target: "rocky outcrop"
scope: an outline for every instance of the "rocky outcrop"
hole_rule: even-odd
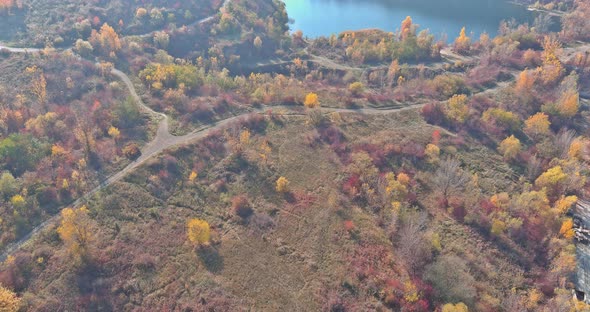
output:
[[[574,210],[574,225],[576,248],[576,258],[577,262],[576,275],[576,295],[579,300],[583,300],[590,304],[590,202],[583,200],[579,200]]]

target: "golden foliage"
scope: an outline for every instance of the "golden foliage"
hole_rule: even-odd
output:
[[[26,73],[33,75],[30,87],[31,93],[33,93],[41,104],[45,104],[47,97],[47,89],[46,91],[47,84],[45,76],[42,70],[35,66],[25,68]]]
[[[455,94],[448,101],[448,108],[447,115],[450,119],[460,123],[463,123],[467,117],[469,110],[467,103],[467,96],[463,94],[459,95]]]
[[[17,208],[23,207],[25,203],[25,200],[23,196],[19,194],[18,194],[11,197],[10,201],[13,206]]]
[[[516,82],[515,89],[517,92],[522,93],[527,93],[531,91],[533,87],[535,82],[535,78],[532,72],[528,70],[523,70],[519,75]]]
[[[207,221],[196,218],[192,218],[187,223],[187,235],[188,239],[192,244],[197,245],[208,244],[210,237],[210,227]]]
[[[506,223],[500,220],[495,219],[494,221],[493,219],[491,230],[491,234],[498,236],[502,234],[506,229],[507,228]]]
[[[196,179],[198,175],[196,171],[194,170],[193,169],[189,175],[189,178],[188,178],[190,182],[192,182]]]
[[[442,306],[441,312],[467,312],[469,311],[467,306],[464,303],[460,302],[456,304],[448,303]]]
[[[362,93],[364,90],[364,85],[360,82],[352,82],[348,87],[349,91],[354,95],[358,95]]]
[[[433,144],[428,144],[425,149],[425,154],[429,163],[436,163],[439,161],[440,149],[439,147]]]
[[[521,144],[519,140],[513,135],[509,136],[511,137],[508,137],[501,142],[498,148],[499,152],[502,153],[503,157],[506,159],[514,159],[518,154],[521,150]]]
[[[568,151],[568,157],[572,159],[582,160],[584,153],[585,142],[580,138],[577,138],[572,142]]]
[[[61,146],[57,144],[53,144],[55,145],[52,145],[51,152],[52,157],[58,158],[63,156],[66,154],[66,150]]]
[[[114,56],[114,54],[122,48],[121,42],[118,35],[113,28],[106,23],[105,22],[97,33],[94,29],[91,34],[90,41],[94,47],[99,47],[102,53],[107,56]]]
[[[276,191],[280,193],[284,193],[288,191],[289,183],[290,183],[286,178],[281,176],[281,177],[278,178],[276,182]]]
[[[401,172],[397,175],[397,181],[403,185],[406,186],[408,186],[410,181],[410,177],[405,173]]]
[[[565,92],[560,99],[558,108],[560,115],[567,118],[571,118],[577,114],[579,107],[579,94],[576,90],[570,89]]]
[[[138,19],[141,19],[147,16],[147,10],[144,8],[141,7],[137,9],[135,17]]]
[[[412,18],[409,16],[407,16],[402,22],[400,32],[401,30],[401,39],[404,40],[408,38],[409,36],[413,34],[413,30],[412,23],[413,25]]]
[[[391,63],[388,69],[387,74],[388,79],[390,84],[393,84],[394,80],[398,73],[400,69],[399,62],[397,59],[394,59]]]
[[[108,132],[109,136],[116,140],[117,139],[120,137],[120,130],[117,128],[113,126],[111,126],[110,128],[109,126]]]
[[[404,77],[400,75],[397,80],[397,85],[400,86],[405,82],[405,78]]]
[[[536,288],[529,291],[526,303],[527,308],[531,309],[535,309],[543,298],[543,293],[537,289]]]
[[[455,43],[455,50],[458,52],[465,52],[469,50],[470,43],[470,39],[466,34],[466,30],[463,26],[460,32],[459,37],[456,38]]]
[[[92,238],[92,233],[90,227],[90,223],[91,223],[86,206],[83,206],[77,209],[73,208],[64,208],[61,213],[62,219],[60,225],[57,230],[58,234],[72,256],[77,257],[82,257],[86,256],[90,242]]]
[[[314,108],[319,107],[320,103],[318,99],[318,98],[317,94],[313,93],[308,93],[305,98],[304,102],[304,106],[308,108]]]
[[[562,75],[564,71],[563,66],[558,57],[561,49],[561,45],[555,37],[545,36],[543,44],[543,64],[540,70],[541,76],[544,83],[547,84],[552,83],[558,80]]]
[[[260,153],[259,155],[261,159],[265,162],[267,161],[272,151],[271,147],[269,146],[268,141],[265,140],[259,145]]]
[[[404,297],[405,301],[412,303],[417,301],[420,299],[420,295],[418,289],[415,284],[410,281],[406,281],[404,285],[405,291]]]
[[[18,310],[20,302],[21,299],[17,297],[15,293],[8,289],[0,285],[0,312],[15,312]]]
[[[567,213],[572,206],[576,203],[578,199],[577,196],[573,195],[574,196],[563,196],[555,202],[554,207],[558,212],[558,213],[563,215]]]
[[[575,233],[574,234],[573,225],[573,221],[571,218],[567,218],[562,224],[560,229],[560,233],[564,238],[569,239],[573,238]]]
[[[545,135],[549,133],[549,127],[551,123],[550,122],[547,114],[540,112],[528,118],[525,122],[525,126],[524,131],[529,135],[534,136]]]
[[[409,177],[404,173],[400,173],[396,179],[395,175],[391,172],[385,175],[387,185],[385,191],[388,196],[391,196],[392,201],[397,202],[404,200],[408,193],[407,185],[409,184]]]
[[[510,202],[510,195],[505,192],[501,192],[503,193],[496,194],[492,196],[491,195],[490,202],[495,206],[503,209],[507,208]]]
[[[538,177],[535,181],[535,185],[541,188],[546,187],[551,187],[556,185],[566,180],[567,176],[563,171],[561,166],[558,165],[549,169]]]
[[[241,131],[239,138],[240,143],[243,145],[248,145],[250,142],[251,133],[250,132],[248,129],[243,129],[245,130]]]

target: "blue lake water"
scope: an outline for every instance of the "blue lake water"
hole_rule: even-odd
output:
[[[407,16],[411,16],[415,24],[421,25],[420,29],[427,29],[439,37],[447,33],[449,41],[457,37],[462,27],[466,27],[467,33],[478,39],[481,33],[486,32],[492,37],[497,34],[499,25],[502,20],[514,19],[519,22],[527,22],[531,25],[534,18],[533,14],[524,7],[513,4],[503,0],[284,0],[290,18],[295,21],[290,26],[293,31],[302,30],[305,36],[311,37],[326,36],[348,30],[375,28],[391,31],[399,29],[402,20]]]

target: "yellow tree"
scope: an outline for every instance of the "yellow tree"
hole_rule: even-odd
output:
[[[560,233],[564,238],[569,239],[573,238],[575,234],[573,228],[573,220],[570,218],[566,218],[563,222],[560,229]]]
[[[113,138],[116,142],[120,136],[120,130],[117,128],[113,126],[111,126],[110,128],[109,126],[108,132],[109,136]]]
[[[414,33],[413,30],[413,24],[412,20],[410,16],[407,16],[404,20],[401,25],[401,30],[400,28],[401,34],[401,39],[404,40]]]
[[[20,302],[20,298],[17,297],[15,293],[8,289],[0,285],[0,311],[3,312],[15,312],[18,310]]]
[[[192,218],[187,223],[187,235],[188,239],[192,244],[197,245],[204,245],[209,243],[210,237],[210,227],[207,221],[196,218]]]
[[[428,144],[425,149],[425,153],[428,162],[434,164],[439,162],[440,148],[437,146],[433,144]]]
[[[469,109],[467,105],[467,96],[463,94],[459,95],[455,94],[449,99],[448,104],[448,108],[447,115],[450,119],[459,123],[463,123],[468,115]]]
[[[259,155],[262,161],[266,163],[267,162],[272,150],[269,144],[268,143],[266,140],[262,142],[259,147],[260,152]]]
[[[17,195],[12,196],[10,200],[11,204],[16,208],[19,209],[24,207],[26,203],[24,197],[19,194],[15,194]]]
[[[318,99],[318,97],[316,93],[311,92],[306,95],[304,102],[304,106],[308,108],[314,108],[319,107],[320,103]]]
[[[498,151],[503,155],[505,159],[509,160],[515,158],[521,150],[521,143],[514,135],[510,135],[512,136],[508,137],[501,142],[498,148]]]
[[[557,39],[549,36],[545,36],[543,44],[543,64],[540,70],[541,75],[543,82],[547,84],[552,83],[562,76],[564,69],[562,64],[558,56],[561,50],[561,45]]]
[[[584,150],[585,150],[586,141],[580,138],[576,138],[571,144],[568,151],[568,157],[572,159],[582,160],[584,156],[585,152]]]
[[[537,137],[543,135],[549,134],[549,127],[551,123],[550,122],[547,114],[540,112],[530,117],[525,121],[525,125],[524,132],[528,135],[533,137]]]
[[[88,253],[89,245],[92,239],[92,232],[90,228],[91,224],[91,220],[88,214],[88,210],[85,205],[77,209],[73,208],[64,208],[61,213],[62,219],[57,231],[61,239],[64,243],[71,255],[77,258],[84,258]]]
[[[250,132],[248,129],[243,129],[245,130],[241,131],[239,138],[240,144],[246,146],[244,145],[248,145],[250,142],[251,133]]]
[[[350,84],[348,88],[351,93],[356,96],[360,95],[364,90],[364,85],[360,82],[354,82]]]
[[[554,208],[558,213],[562,215],[566,214],[569,210],[578,200],[577,196],[573,195],[571,196],[563,196],[555,202],[554,207]]]
[[[464,303],[460,302],[456,304],[448,303],[442,306],[441,312],[467,312],[469,311],[467,306]]]
[[[540,188],[547,187],[554,187],[558,184],[566,180],[568,176],[563,172],[562,167],[558,165],[549,169],[538,177],[535,181],[535,185]]]
[[[99,47],[103,55],[111,57],[115,56],[115,53],[121,49],[122,45],[118,35],[113,28],[106,23],[105,22],[98,33],[94,29],[91,34],[90,41],[94,47]]]
[[[282,176],[278,178],[276,182],[276,191],[280,193],[285,193],[288,191],[289,185],[290,182],[284,177],[282,177]]]
[[[387,74],[388,80],[390,85],[392,85],[395,81],[395,77],[396,77],[398,73],[400,68],[399,63],[397,59],[393,60],[388,69]]]
[[[528,70],[523,70],[519,75],[517,80],[516,82],[515,89],[518,93],[522,93],[527,94],[531,91],[534,85],[535,79],[533,74]]]
[[[460,32],[460,36],[456,38],[455,43],[455,50],[460,53],[463,53],[468,51],[470,46],[470,38],[466,35],[466,31],[465,27],[463,27]]]
[[[189,178],[188,178],[190,182],[194,182],[197,177],[198,177],[198,173],[194,170],[193,169],[189,175]]]
[[[576,115],[578,111],[579,107],[579,94],[577,90],[573,89],[568,89],[570,90],[565,91],[560,99],[558,107],[559,114],[564,117],[570,118]]]
[[[42,70],[35,66],[31,67],[27,67],[25,71],[33,76],[30,87],[31,92],[36,96],[39,103],[43,105],[46,104],[47,96],[47,89],[46,91],[47,84],[46,79]]]

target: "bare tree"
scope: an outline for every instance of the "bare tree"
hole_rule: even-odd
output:
[[[529,180],[529,181],[533,181],[541,174],[542,168],[542,163],[540,159],[533,155],[533,156],[529,158],[528,163],[527,161],[526,175]]]
[[[555,136],[554,143],[556,153],[559,157],[563,159],[567,157],[569,149],[576,136],[576,132],[573,130],[569,130],[561,129],[557,135]]]
[[[416,272],[423,268],[425,264],[429,262],[432,256],[431,248],[428,242],[425,238],[424,233],[427,223],[428,217],[425,212],[412,212],[403,216],[400,221],[401,227],[397,234],[396,244],[397,248],[397,252],[404,261],[411,272]]]
[[[433,181],[437,189],[441,192],[445,199],[449,196],[464,189],[465,185],[470,181],[470,176],[462,169],[458,160],[448,158],[441,163],[434,176]]]

